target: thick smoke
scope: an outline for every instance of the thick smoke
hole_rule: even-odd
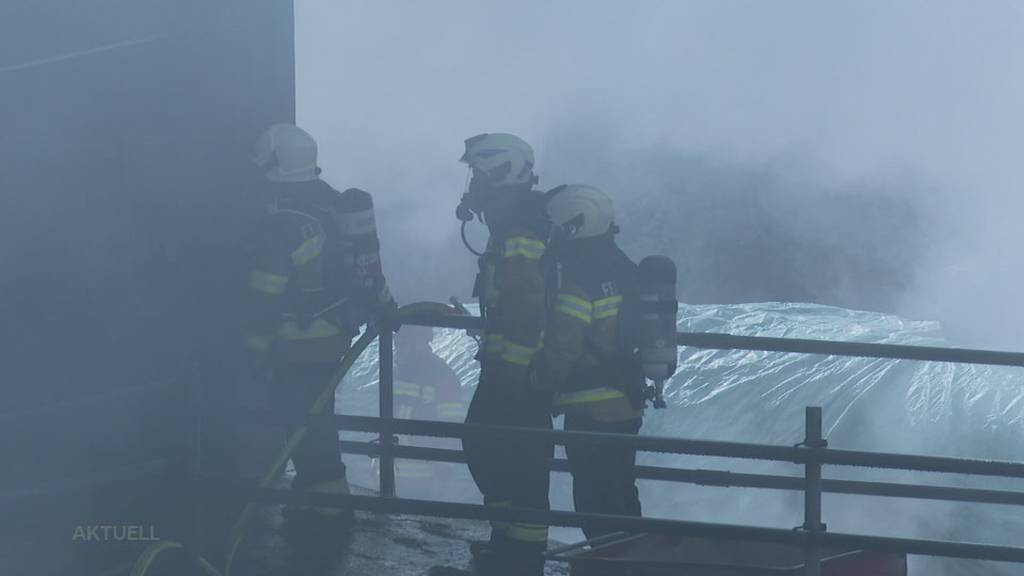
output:
[[[757,300],[810,300],[940,320],[957,344],[1019,347],[1017,298],[1024,285],[1013,251],[1019,237],[1016,183],[1020,178],[1022,76],[1021,11],[1012,1],[969,6],[952,2],[868,2],[838,6],[798,1],[779,6],[755,2],[649,2],[633,7],[585,2],[522,3],[515,11],[480,3],[333,3],[311,0],[297,4],[298,119],[321,140],[327,179],[339,187],[361,186],[375,193],[380,208],[387,266],[404,300],[468,295],[474,263],[459,241],[452,210],[462,190],[466,171],[456,163],[464,137],[486,131],[513,131],[536,145],[543,186],[586,181],[607,187],[618,201],[624,241],[635,254],[668,251],[685,271],[683,297],[694,302]]]
[[[624,147],[613,130],[595,130],[592,124],[557,127],[543,140],[544,157],[539,158],[544,189],[565,182],[586,182],[605,189],[614,199],[621,228],[620,243],[637,259],[649,254],[669,254],[679,265],[680,299],[693,304],[777,301],[815,302],[857,309],[896,312],[914,285],[916,263],[930,254],[924,238],[932,214],[926,209],[924,185],[909,176],[897,175],[858,182],[837,182],[821,172],[813,159],[800,156],[746,160],[651,145],[643,148]],[[452,214],[459,182],[452,182],[444,202],[418,202],[414,199],[382,211],[381,217],[390,275],[404,299],[442,298],[452,294],[465,295],[473,272],[473,258],[458,239],[458,225]],[[483,246],[479,225],[469,235],[478,250]],[[428,221],[421,214],[426,210],[434,216]]]
[[[850,308],[893,311],[912,283],[914,265],[926,252],[922,235],[925,225],[921,185],[908,176],[895,176],[860,182],[836,182],[807,156],[793,155],[744,161],[706,152],[692,152],[654,144],[632,148],[620,145],[621,138],[612,130],[594,130],[594,122],[567,127],[552,134],[544,145],[556,180],[590,182],[608,191],[615,201],[622,230],[619,241],[637,258],[656,252],[672,256],[680,269],[680,299],[693,304],[777,301],[815,302]]]
[[[916,319],[938,320],[949,344],[1022,348],[1024,278],[1015,249],[1020,244],[1019,151],[1024,148],[1023,13],[1015,2],[884,1],[850,3],[790,2],[524,2],[515,6],[480,3],[351,2],[340,5],[310,0],[297,6],[299,121],[311,128],[322,144],[327,179],[337,186],[364,186],[378,197],[387,271],[403,301],[468,294],[475,262],[461,245],[453,214],[466,174],[457,162],[463,138],[485,131],[512,131],[534,144],[543,188],[574,181],[605,187],[618,205],[623,244],[634,257],[666,252],[680,265],[681,297],[692,304],[766,300],[805,301],[892,312]],[[902,451],[942,449],[945,454],[1018,458],[1012,432],[901,425],[898,391],[878,389],[847,422],[836,446],[858,439]],[[959,519],[934,537],[972,539],[972,525],[1012,525],[991,506],[915,507],[888,527],[906,535],[944,515]],[[843,498],[828,504],[830,512],[867,531],[890,510]],[[763,521],[776,524],[792,518],[769,509]]]

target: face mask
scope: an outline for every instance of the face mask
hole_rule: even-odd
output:
[[[490,188],[486,183],[486,175],[471,168],[467,174],[467,179],[464,193],[456,210],[456,218],[461,221],[461,237],[464,244],[470,252],[481,257],[482,253],[471,246],[466,236],[466,225],[476,217],[483,221],[483,213]]]
[[[462,197],[459,205],[456,211],[456,215],[458,219],[465,222],[473,219],[474,215],[478,216],[482,215],[488,204],[488,200],[492,193],[492,189],[486,175],[478,171],[470,170],[467,180],[465,191]]]

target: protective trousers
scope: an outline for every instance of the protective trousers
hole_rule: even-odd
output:
[[[287,415],[298,416],[308,413],[314,402],[337,370],[337,363],[281,363],[275,366],[272,381],[272,397],[275,407]],[[297,489],[305,489],[318,484],[345,478],[346,469],[341,459],[339,439],[336,429],[322,427],[309,427],[303,440],[291,454],[296,473],[291,486]],[[290,436],[298,426],[292,425],[289,430]],[[329,410],[333,413],[333,399]]]
[[[549,461],[553,456],[553,444],[545,441],[525,441],[519,438],[505,438],[467,433],[463,440],[463,447],[471,473],[483,496],[485,505],[531,508],[549,510]],[[467,424],[511,426],[552,429],[549,407],[527,393],[525,370],[496,363],[486,368],[469,407],[466,420]],[[547,545],[547,526],[524,523],[492,522],[490,544],[493,562],[488,563],[485,575],[539,576],[543,574],[543,553]]]
[[[566,453],[573,480],[573,495],[576,512],[641,516],[641,507],[636,481],[635,466],[636,450],[598,443],[589,445],[574,445],[566,447]],[[638,434],[643,420],[639,419],[616,422],[604,422],[593,419],[588,412],[566,413],[564,428],[568,431],[582,431],[627,434]],[[595,524],[584,527],[584,534],[589,539],[616,531],[614,527]]]

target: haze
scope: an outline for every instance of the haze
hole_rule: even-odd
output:
[[[655,170],[677,169],[678,187],[694,187],[682,160],[702,159],[705,174],[723,174],[724,166],[754,175],[751,190],[803,191],[779,207],[788,214],[808,200],[836,192],[903,196],[917,219],[904,222],[883,204],[874,213],[889,219],[885,234],[914,233],[890,248],[872,232],[846,234],[869,221],[840,222],[834,209],[825,219],[828,229],[843,228],[850,249],[874,242],[870,253],[878,261],[900,251],[901,278],[889,285],[854,276],[855,288],[884,291],[870,300],[817,291],[815,301],[880,308],[915,317],[942,319],[952,340],[1011,348],[1024,344],[1015,327],[1023,316],[1017,302],[1024,280],[1011,248],[1020,242],[1019,153],[1024,132],[1024,9],[1014,2],[882,1],[848,3],[790,2],[383,2],[300,0],[296,6],[298,120],[320,139],[325,178],[337,187],[361,186],[375,193],[380,209],[388,269],[405,300],[467,293],[474,262],[457,240],[457,223],[451,214],[465,181],[465,168],[457,162],[463,138],[484,131],[513,131],[535,144],[542,187],[584,180],[608,187],[622,212],[643,197]],[[717,288],[714,276],[736,274],[737,261],[721,257],[718,268],[703,267],[697,282]],[[674,209],[687,213],[701,209],[679,198]],[[635,227],[622,232],[627,244],[639,234]],[[769,185],[757,180],[765,171],[774,174]],[[802,287],[812,270],[790,283]],[[697,300],[713,300],[714,291],[705,290]],[[798,217],[784,226],[809,226]],[[733,185],[712,177],[711,187]],[[643,164],[656,153],[665,162]],[[810,228],[809,239],[829,232]],[[439,279],[430,270],[451,272]]]

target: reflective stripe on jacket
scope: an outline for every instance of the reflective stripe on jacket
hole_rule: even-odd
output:
[[[536,381],[555,393],[555,407],[562,411],[587,410],[596,419],[604,421],[621,421],[639,417],[641,408],[635,397],[631,399],[632,386],[640,387],[642,383],[631,380],[626,351],[620,350],[619,317],[626,291],[631,289],[633,265],[609,240],[607,244],[596,244],[592,250],[560,255],[562,265],[562,282],[553,300],[552,310],[545,329],[543,346],[535,361]]]
[[[260,227],[254,242],[254,254],[246,285],[246,314],[243,338],[248,349],[264,357],[270,355],[276,359],[301,362],[327,362],[337,360],[349,345],[349,338],[336,323],[327,318],[316,317],[313,313],[324,291],[323,258],[326,235],[319,221],[311,215],[296,210],[274,210]]]
[[[545,243],[538,233],[524,226],[513,226],[503,236],[492,235],[485,254],[481,259],[481,284],[478,289],[482,304],[486,310],[487,320],[483,343],[485,361],[521,367],[528,366],[541,345],[546,317],[546,291],[543,259],[546,249]]]

